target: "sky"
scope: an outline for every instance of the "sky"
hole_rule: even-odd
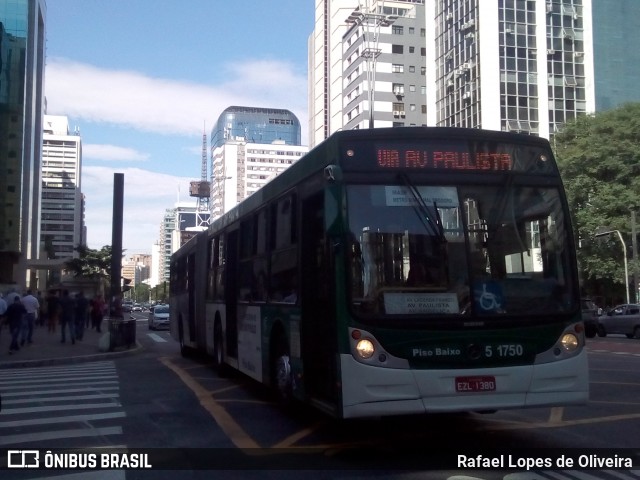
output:
[[[86,198],[87,243],[90,248],[99,249],[112,243],[113,173],[124,173],[124,207],[123,246],[125,257],[137,253],[151,253],[152,245],[157,242],[164,213],[178,202],[196,202],[189,194],[189,182],[201,178],[203,132],[209,141],[211,128],[228,106],[283,108],[292,111],[302,123],[302,144],[307,145],[307,44],[314,25],[314,0],[236,1],[216,0],[48,0],[46,16],[46,50],[45,91],[48,114],[68,116],[70,131],[79,130],[83,147],[81,189]]]

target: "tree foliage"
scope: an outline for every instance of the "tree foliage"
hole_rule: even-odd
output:
[[[579,118],[566,124],[553,140],[553,145],[568,198],[578,244],[577,252],[582,277],[586,284],[607,279],[624,286],[624,274],[623,249],[618,234],[595,238],[595,234],[619,229],[630,257],[631,255],[631,210],[640,207],[640,103],[631,103],[615,109]],[[629,274],[637,267],[629,262]]]
[[[107,245],[98,250],[91,249],[82,245],[80,245],[74,248],[79,253],[79,257],[65,262],[65,268],[76,277],[107,279],[111,268],[112,250],[111,246]]]

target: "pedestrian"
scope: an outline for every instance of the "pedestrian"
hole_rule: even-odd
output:
[[[89,302],[82,291],[76,295],[75,304],[75,338],[82,341],[84,332],[85,325],[89,316]]]
[[[58,292],[53,289],[49,289],[46,299],[47,309],[47,317],[48,333],[55,333],[57,324],[59,320],[60,311],[61,309],[60,300],[58,296]]]
[[[23,318],[23,324],[20,342],[22,346],[26,343],[31,345],[32,341],[33,333],[37,315],[40,307],[38,300],[32,293],[33,292],[29,289],[26,294],[21,300],[26,310],[26,314]]]
[[[96,329],[97,332],[101,332],[101,326],[104,315],[105,309],[105,303],[103,297],[100,295],[98,295],[92,299],[91,304],[91,312],[92,328]]]
[[[61,308],[60,318],[61,334],[61,343],[65,343],[66,339],[65,333],[67,328],[69,329],[69,336],[72,344],[75,344],[75,303],[73,299],[69,294],[69,291],[65,289],[62,293],[62,296],[60,300]]]
[[[9,354],[19,351],[18,338],[21,330],[23,318],[27,312],[19,296],[14,296],[14,302],[7,307],[6,315],[8,320],[11,337],[11,343],[9,349]]]
[[[39,309],[37,317],[37,326],[42,327],[47,323],[47,303],[44,298],[41,291],[37,291],[37,297],[36,297],[39,303]]]
[[[4,298],[2,293],[0,293],[0,333],[5,322],[6,316],[7,304]]]

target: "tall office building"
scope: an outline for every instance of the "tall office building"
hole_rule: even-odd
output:
[[[358,0],[315,0],[315,16],[314,29],[308,41],[308,103],[309,125],[309,144],[310,148],[320,143],[334,132],[342,129],[343,115],[343,38],[351,25],[346,21],[349,16],[362,2]]]
[[[315,30],[309,42],[310,63],[310,137],[312,146],[340,128],[362,128],[362,122],[351,120],[362,113],[351,108],[368,91],[356,88],[366,72],[357,68],[357,62],[363,63],[362,57],[377,55],[374,109],[407,113],[407,109],[418,108],[420,95],[425,95],[426,124],[434,126],[453,126],[524,132],[548,137],[569,119],[596,111],[596,87],[594,79],[593,28],[592,2],[607,0],[511,0],[491,1],[469,0],[407,0],[358,2],[317,0]],[[364,42],[364,32],[360,36],[347,34],[357,21],[363,22],[362,12],[380,20],[377,50]],[[422,28],[418,21],[410,26],[408,12],[421,10],[424,4],[424,37],[422,46],[415,45],[412,54],[405,51],[411,44],[399,38],[407,34],[409,28]],[[419,76],[409,79],[406,73],[422,64],[426,66],[422,85]],[[419,123],[394,115],[391,124],[398,126]],[[405,94],[389,105],[379,102],[390,93]],[[407,92],[414,88],[418,94],[415,102],[408,99]],[[360,21],[356,9],[348,16],[355,3],[360,5]],[[340,102],[336,101],[338,95],[337,78],[341,83]],[[338,46],[345,55],[337,56]],[[391,42],[391,53],[384,50]],[[375,121],[375,126],[389,125]]]
[[[232,106],[225,109],[218,118],[212,129],[210,142],[212,150],[229,140],[241,138],[248,142],[255,143],[270,143],[276,141],[281,141],[289,145],[301,145],[301,129],[299,119],[288,110],[250,107]]]
[[[44,74],[46,4],[44,0],[15,0],[10,2],[0,2],[0,285],[18,284],[20,288],[26,287],[37,288],[36,269],[30,269],[29,262],[37,260],[39,252],[39,240],[40,162],[42,143],[42,127],[44,104],[43,84]]]
[[[548,137],[567,121],[595,110],[593,71],[591,16],[591,0],[556,0],[483,2],[478,0],[426,0],[426,8],[433,13],[433,28],[427,29],[434,34],[427,39],[428,53],[432,55],[432,69],[427,71],[427,86],[428,104],[436,104],[434,123],[440,126],[454,126],[523,132]]]
[[[640,30],[637,25],[640,17],[640,0],[591,0],[592,6],[593,50],[595,82],[595,108],[597,112],[614,108],[628,102],[640,102],[640,90],[637,85],[640,74]]]
[[[81,189],[82,143],[78,132],[70,133],[67,116],[45,115],[42,158],[41,233],[41,241],[44,251],[42,255],[49,259],[68,259],[78,257],[77,246],[86,244],[84,217],[84,198]]]
[[[170,263],[170,256],[202,229],[198,225],[198,216],[202,216],[194,203],[178,202],[174,207],[166,210],[160,229],[157,253],[158,258],[156,270],[157,272],[157,280],[155,271],[153,272],[154,280],[160,283],[165,281],[169,281]],[[204,218],[208,221],[208,215]]]
[[[220,116],[212,132],[211,147],[212,172],[210,205],[212,218],[216,218],[259,189],[306,153],[309,148],[300,145],[300,124],[296,116],[287,110],[240,107],[229,107]]]

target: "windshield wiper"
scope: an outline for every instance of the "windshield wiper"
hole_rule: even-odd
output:
[[[405,173],[399,173],[400,178],[411,193],[416,203],[413,207],[422,224],[428,232],[432,232],[433,236],[437,237],[443,243],[447,242],[444,231],[440,215],[435,202],[432,204],[435,211],[435,222],[430,213],[429,208],[417,189],[412,183]]]

